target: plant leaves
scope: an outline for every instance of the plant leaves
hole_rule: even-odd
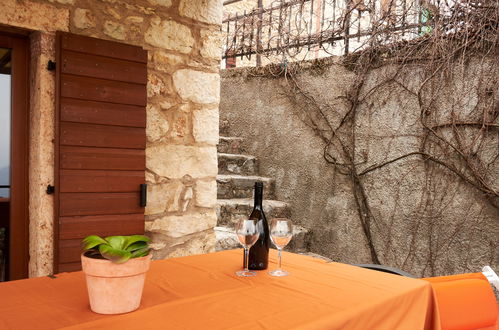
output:
[[[116,263],[123,263],[127,261],[131,258],[146,256],[149,252],[148,242],[151,240],[146,236],[142,235],[120,236],[109,236],[104,239],[96,235],[90,235],[85,238],[82,243],[83,250],[92,251],[90,256],[95,257],[99,255],[106,259]]]
[[[128,249],[128,247],[137,242],[149,242],[150,240],[147,236],[141,235],[132,235],[126,237],[126,243],[124,247],[126,249]]]
[[[99,246],[99,250],[102,256],[111,261],[117,263],[123,263],[127,261],[131,258],[132,254],[128,251],[123,250],[114,248],[111,246],[107,244],[103,244]]]
[[[90,250],[89,249],[86,253],[85,251],[85,256],[90,258],[103,259],[103,258],[98,249],[94,248]]]
[[[141,242],[136,242],[131,245],[127,248],[126,249],[127,251],[132,252],[139,249],[148,248],[148,244],[147,242],[139,241]]]
[[[100,237],[96,235],[90,235],[83,239],[82,243],[82,247],[84,251],[89,250],[96,247],[101,244],[107,244],[107,241]]]
[[[105,238],[109,245],[115,249],[124,250],[127,240],[128,239],[124,236],[110,236]]]
[[[151,250],[147,247],[144,247],[144,248],[136,250],[131,254],[131,258],[136,258],[145,256],[149,254],[149,250]]]

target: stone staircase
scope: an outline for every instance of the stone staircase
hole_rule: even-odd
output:
[[[215,230],[217,241],[216,250],[222,250],[241,247],[231,228],[240,219],[249,216],[253,208],[253,189],[255,181],[260,181],[264,183],[264,198],[263,207],[268,220],[274,217],[291,217],[291,212],[287,203],[275,200],[275,181],[270,178],[259,176],[258,159],[253,156],[244,154],[243,139],[236,137],[227,137],[221,136],[218,145],[218,174],[217,178],[218,198],[217,209],[218,221]],[[289,248],[296,251],[305,250],[305,242],[304,237],[307,231],[295,225],[295,235]],[[228,133],[222,125],[221,134]]]

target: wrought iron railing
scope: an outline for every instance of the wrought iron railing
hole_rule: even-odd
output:
[[[225,35],[223,59],[239,57],[249,60],[256,56],[256,64],[259,64],[260,56],[273,57],[278,61],[346,54],[362,48],[369,44],[369,38],[386,39],[387,44],[396,40],[416,38],[430,29],[432,17],[445,8],[440,2],[446,0],[289,0],[285,1],[274,1],[270,6],[258,8],[233,15],[227,14],[223,21],[222,31]]]

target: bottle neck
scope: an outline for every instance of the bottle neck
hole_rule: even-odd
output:
[[[262,209],[263,195],[263,187],[260,187],[256,186],[254,192],[254,208],[257,209]]]

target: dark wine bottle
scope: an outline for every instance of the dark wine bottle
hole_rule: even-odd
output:
[[[258,223],[259,237],[256,243],[249,249],[249,263],[248,268],[251,270],[263,270],[268,268],[268,257],[270,242],[270,236],[268,223],[264,213],[262,204],[263,200],[263,182],[255,182],[254,191],[254,207],[249,219],[259,219]]]

